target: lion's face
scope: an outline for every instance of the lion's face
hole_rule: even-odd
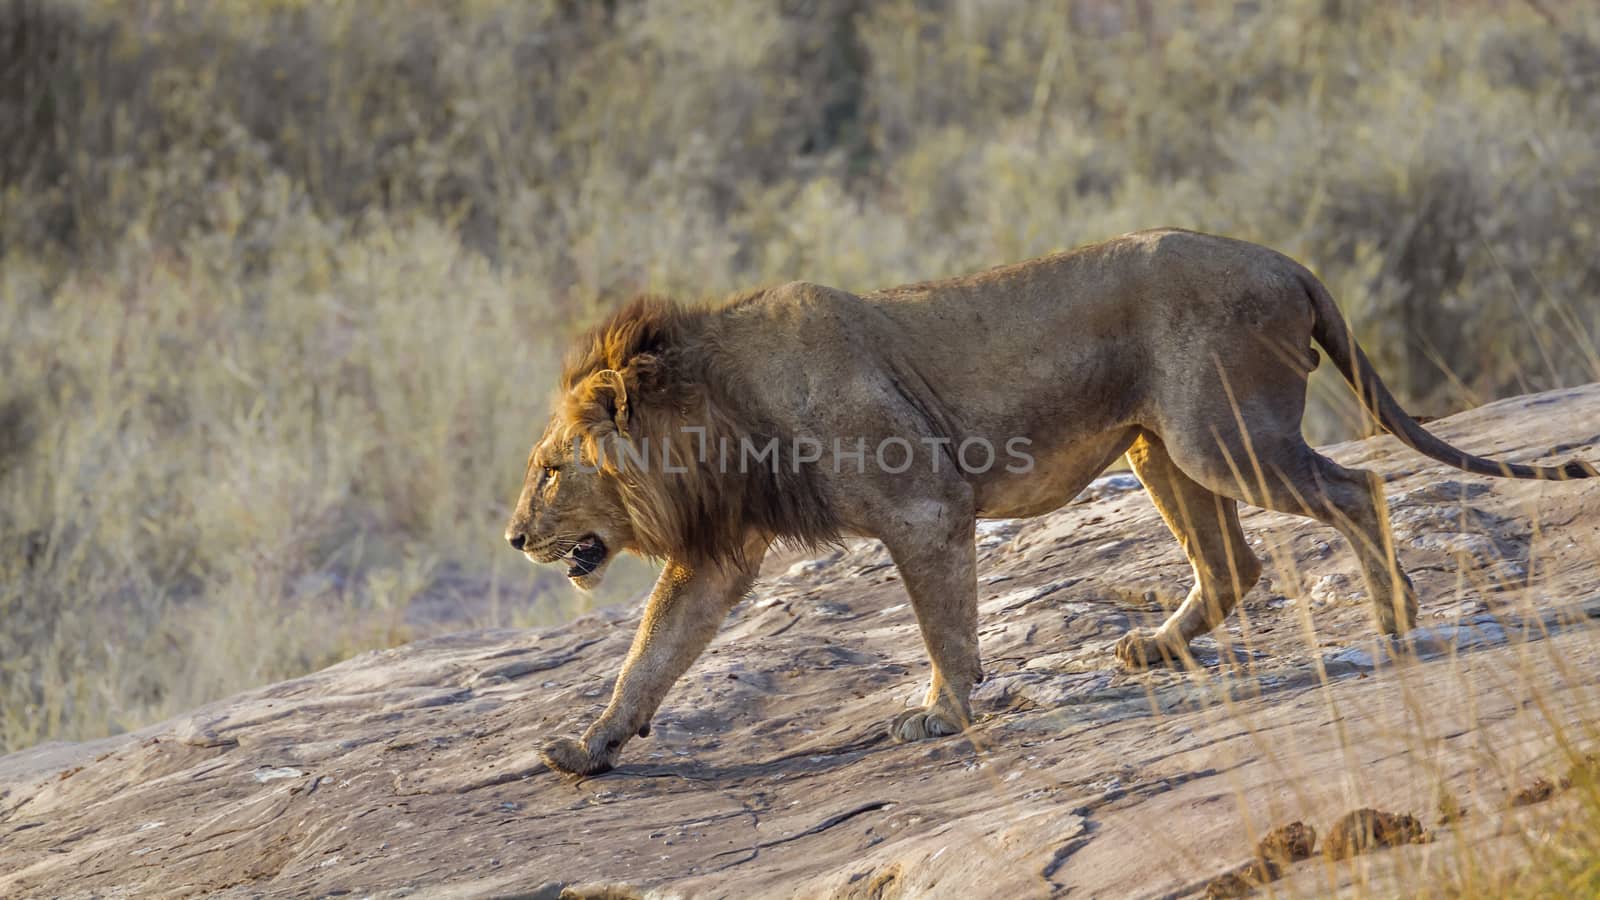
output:
[[[611,557],[633,545],[633,533],[613,477],[580,459],[573,445],[556,437],[568,431],[553,421],[551,427],[530,453],[525,482],[505,533],[509,543],[535,563],[567,562],[567,575],[580,589],[591,589],[600,583]]]

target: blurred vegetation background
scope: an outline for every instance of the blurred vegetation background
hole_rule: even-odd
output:
[[[645,288],[692,299],[799,277],[858,290],[968,271],[1154,225],[1181,225],[1264,242],[1308,262],[1330,282],[1386,376],[1416,413],[1439,414],[1496,396],[1600,378],[1593,336],[1600,332],[1600,10],[1587,3],[1476,2],[993,0],[544,0],[278,2],[155,0],[0,0],[0,751],[134,728],[228,693],[443,629],[552,622],[589,603],[503,547],[500,533],[548,400],[563,339],[621,298]],[[1310,429],[1318,440],[1352,433],[1344,394],[1322,384]],[[620,575],[605,601],[639,590],[651,573],[642,565]]]

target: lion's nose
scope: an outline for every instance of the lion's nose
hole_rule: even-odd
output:
[[[507,540],[514,549],[519,551],[522,550],[526,542],[526,537],[521,533],[511,533],[507,535]]]

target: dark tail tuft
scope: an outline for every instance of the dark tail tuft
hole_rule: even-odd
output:
[[[1576,460],[1557,466],[1535,466],[1497,461],[1467,453],[1428,432],[1404,410],[1375,371],[1351,333],[1336,304],[1324,285],[1308,271],[1301,269],[1301,281],[1311,301],[1315,315],[1313,336],[1354,389],[1363,406],[1376,417],[1385,429],[1412,448],[1429,457],[1473,474],[1535,480],[1568,480],[1600,476],[1600,472],[1592,463]]]

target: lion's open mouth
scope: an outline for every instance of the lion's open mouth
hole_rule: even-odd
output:
[[[590,574],[599,568],[606,559],[608,551],[605,545],[597,536],[588,535],[577,543],[569,553],[567,558],[573,562],[566,573],[569,578],[579,578]]]

